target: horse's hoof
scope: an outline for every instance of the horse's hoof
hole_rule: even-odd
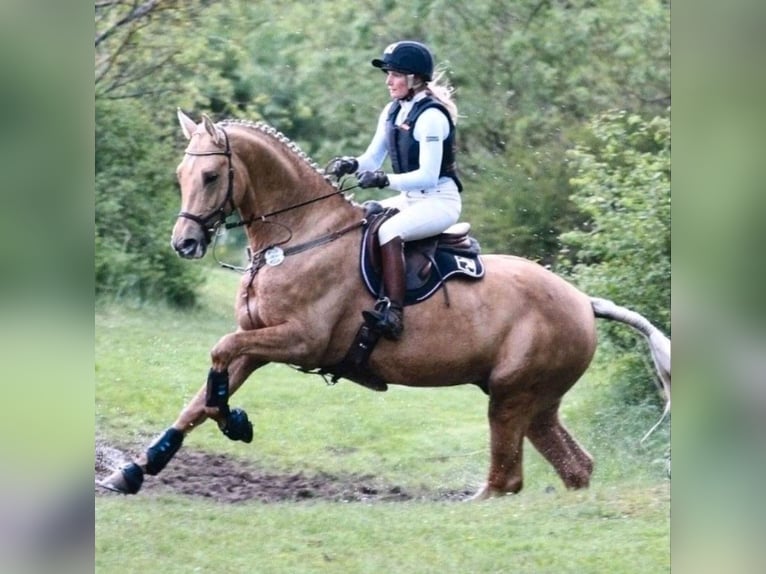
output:
[[[111,475],[102,481],[95,483],[98,485],[109,490],[123,494],[136,494],[140,489],[143,483],[144,473],[140,466],[135,463],[130,463],[112,473]]]
[[[230,410],[225,422],[225,426],[220,427],[223,434],[233,441],[239,440],[246,443],[250,443],[253,438],[253,429],[252,424],[249,420],[248,416],[244,410],[239,408],[235,408]]]

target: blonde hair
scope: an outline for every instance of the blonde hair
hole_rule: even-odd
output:
[[[446,69],[438,69],[432,80],[427,82],[426,86],[429,93],[441,103],[443,104],[448,111],[454,124],[457,124],[458,116],[458,109],[453,97],[455,89],[451,85],[446,75]]]

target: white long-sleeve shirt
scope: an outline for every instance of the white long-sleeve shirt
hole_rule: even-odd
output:
[[[447,118],[443,112],[435,108],[429,108],[422,112],[415,123],[413,134],[414,139],[419,142],[419,168],[413,171],[399,174],[387,173],[390,187],[402,191],[412,191],[436,188],[440,183],[453,182],[449,177],[439,177],[443,153],[443,142],[449,135],[450,126]],[[388,154],[386,125],[390,109],[394,102],[392,101],[384,107],[379,117],[375,133],[366,151],[357,158],[360,171],[376,170],[381,167]],[[427,92],[423,91],[418,93],[413,99],[401,102],[401,107],[395,120],[395,125],[402,125],[415,102],[427,97]]]

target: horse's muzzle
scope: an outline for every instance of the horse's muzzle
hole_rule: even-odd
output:
[[[194,238],[184,238],[174,239],[172,242],[172,246],[179,256],[189,259],[194,259],[203,257],[205,254],[207,245],[204,242]]]

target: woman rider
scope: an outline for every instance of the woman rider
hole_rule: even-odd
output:
[[[457,109],[452,99],[452,87],[440,82],[440,75],[435,78],[432,53],[424,44],[413,41],[400,41],[387,46],[381,59],[372,59],[372,65],[386,73],[386,85],[392,99],[381,112],[373,138],[365,152],[357,157],[343,156],[332,160],[326,172],[337,177],[357,172],[358,185],[362,188],[391,188],[401,191],[398,195],[379,202],[385,207],[398,207],[399,212],[382,224],[378,232],[383,272],[384,296],[378,299],[373,310],[363,312],[365,320],[389,339],[398,340],[403,328],[403,309],[405,290],[403,243],[439,234],[458,220],[462,206],[460,194],[462,185],[457,176],[455,162],[455,128]],[[380,169],[386,156],[390,156],[392,173],[386,173]]]

